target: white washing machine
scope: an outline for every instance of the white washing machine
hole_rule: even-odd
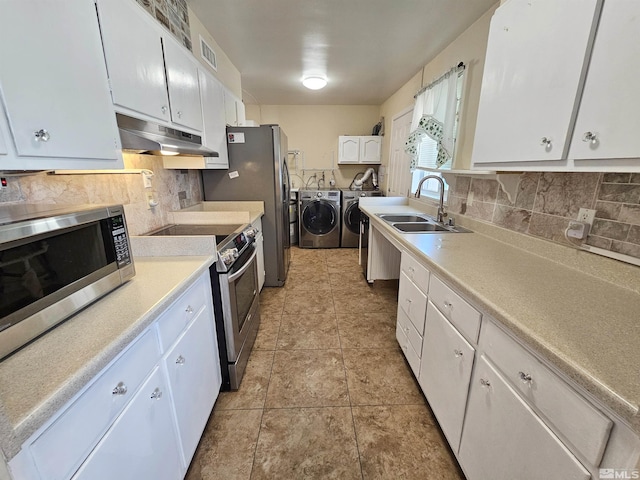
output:
[[[299,246],[303,248],[335,248],[340,247],[341,216],[340,205],[341,192],[337,190],[302,190],[298,191],[299,199]]]
[[[369,191],[363,190],[360,191],[347,189],[342,189],[342,230],[340,246],[350,248],[358,247],[359,241],[360,215],[360,211],[358,207],[359,198],[363,197],[374,196],[378,197],[383,196],[383,192],[373,190]]]

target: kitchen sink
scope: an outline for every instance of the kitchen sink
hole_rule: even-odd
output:
[[[471,231],[462,227],[453,225],[449,225],[439,222],[434,218],[429,215],[421,213],[410,213],[406,214],[375,214],[380,218],[397,230],[402,233],[471,233]]]
[[[443,226],[437,224],[429,223],[411,223],[397,222],[392,224],[393,227],[402,232],[412,232],[410,233],[419,232],[449,232],[450,230]]]
[[[417,214],[405,214],[401,215],[383,214],[379,214],[380,218],[390,223],[401,222],[427,222],[434,220],[429,218],[424,216],[420,216]]]

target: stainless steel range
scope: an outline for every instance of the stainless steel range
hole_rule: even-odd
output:
[[[217,261],[210,269],[214,303],[214,309],[223,380],[222,390],[236,390],[239,386],[252,348],[256,337],[260,321],[258,277],[257,272],[257,252],[253,243],[257,230],[249,225],[190,225],[182,224],[169,226],[148,234],[156,236],[180,236],[203,235],[215,236],[217,248]]]

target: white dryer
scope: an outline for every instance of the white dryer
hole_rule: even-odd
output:
[[[340,207],[340,190],[301,190],[298,192],[299,198],[299,246],[303,248],[333,248],[340,247],[341,216]]]

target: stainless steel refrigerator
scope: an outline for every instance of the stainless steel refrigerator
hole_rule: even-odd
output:
[[[289,217],[290,183],[287,165],[287,137],[278,125],[263,125],[258,127],[227,127],[229,170],[202,170],[205,201],[264,201],[265,214],[262,219],[262,225],[264,240],[265,286],[282,286],[286,280],[290,257]]]

